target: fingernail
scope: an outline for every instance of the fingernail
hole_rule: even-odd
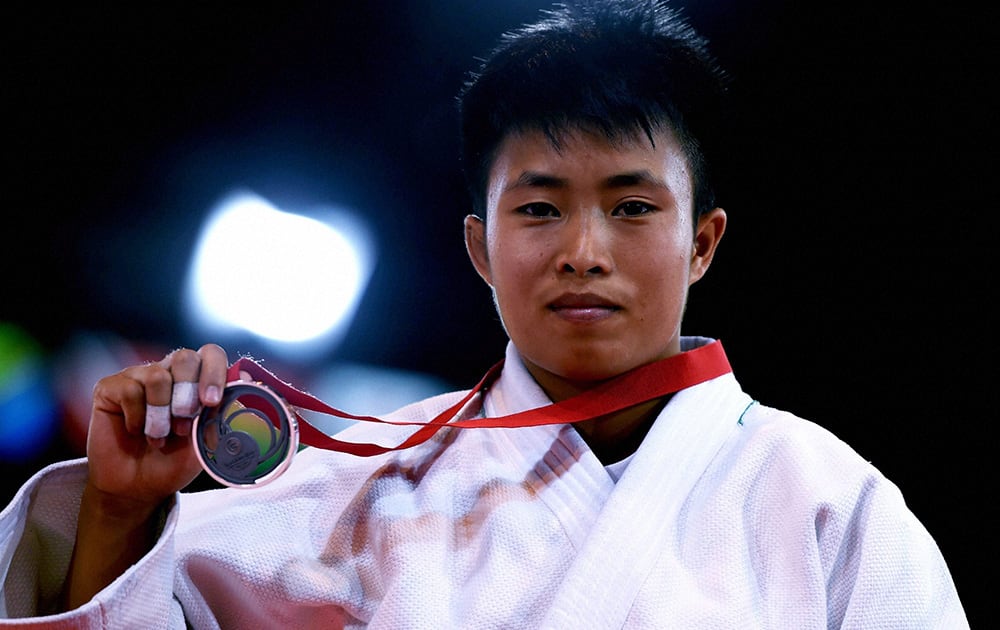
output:
[[[205,402],[210,405],[218,404],[221,400],[221,395],[220,388],[214,385],[206,387],[205,396]]]

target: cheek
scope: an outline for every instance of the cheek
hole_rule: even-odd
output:
[[[682,303],[689,283],[690,263],[687,252],[682,248],[675,248],[670,255],[650,256],[637,259],[633,267],[633,277],[637,280],[640,304],[648,311],[647,316],[655,317],[657,310],[663,310],[662,315],[666,316],[674,310],[673,305]],[[668,246],[661,244],[664,249]]]
[[[515,283],[522,282],[537,276],[545,271],[551,246],[543,239],[514,238],[508,234],[501,237],[495,236],[490,240],[488,249],[495,286],[498,283]]]
[[[528,281],[531,275],[529,270],[534,266],[535,252],[523,253],[505,248],[490,248],[490,268],[494,301],[498,309],[504,311],[499,314],[510,316],[514,311],[518,310],[524,300],[518,298],[527,295]]]

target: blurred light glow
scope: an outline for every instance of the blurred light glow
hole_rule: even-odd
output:
[[[371,273],[371,241],[343,210],[326,209],[322,220],[280,210],[264,199],[251,193],[239,193],[228,197],[217,207],[204,228],[192,260],[188,289],[195,318],[210,326],[242,329],[265,339],[293,344],[328,339],[345,327],[357,306]]]

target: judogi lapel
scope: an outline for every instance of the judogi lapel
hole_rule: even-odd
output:
[[[686,498],[725,441],[738,429],[741,415],[754,401],[738,387],[718,387],[715,381],[735,378],[728,374],[676,394],[658,418],[601,510],[553,601],[543,628],[622,628],[654,564],[662,563],[679,564],[675,546],[678,514]]]

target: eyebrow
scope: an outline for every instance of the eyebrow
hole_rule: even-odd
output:
[[[669,190],[669,186],[661,179],[655,176],[649,171],[644,169],[610,176],[604,180],[602,188],[609,189],[615,189],[647,185]],[[568,179],[534,171],[525,171],[515,180],[505,187],[504,192],[524,187],[537,188],[559,189],[568,187],[569,183]]]
[[[669,190],[669,186],[661,179],[657,177],[650,171],[644,169],[611,176],[605,180],[604,187],[609,189],[631,187],[646,185],[652,186]]]
[[[522,187],[535,188],[549,188],[551,189],[564,188],[568,186],[568,180],[554,176],[532,171],[526,171],[521,173],[518,178],[505,187],[504,192],[508,192]]]

